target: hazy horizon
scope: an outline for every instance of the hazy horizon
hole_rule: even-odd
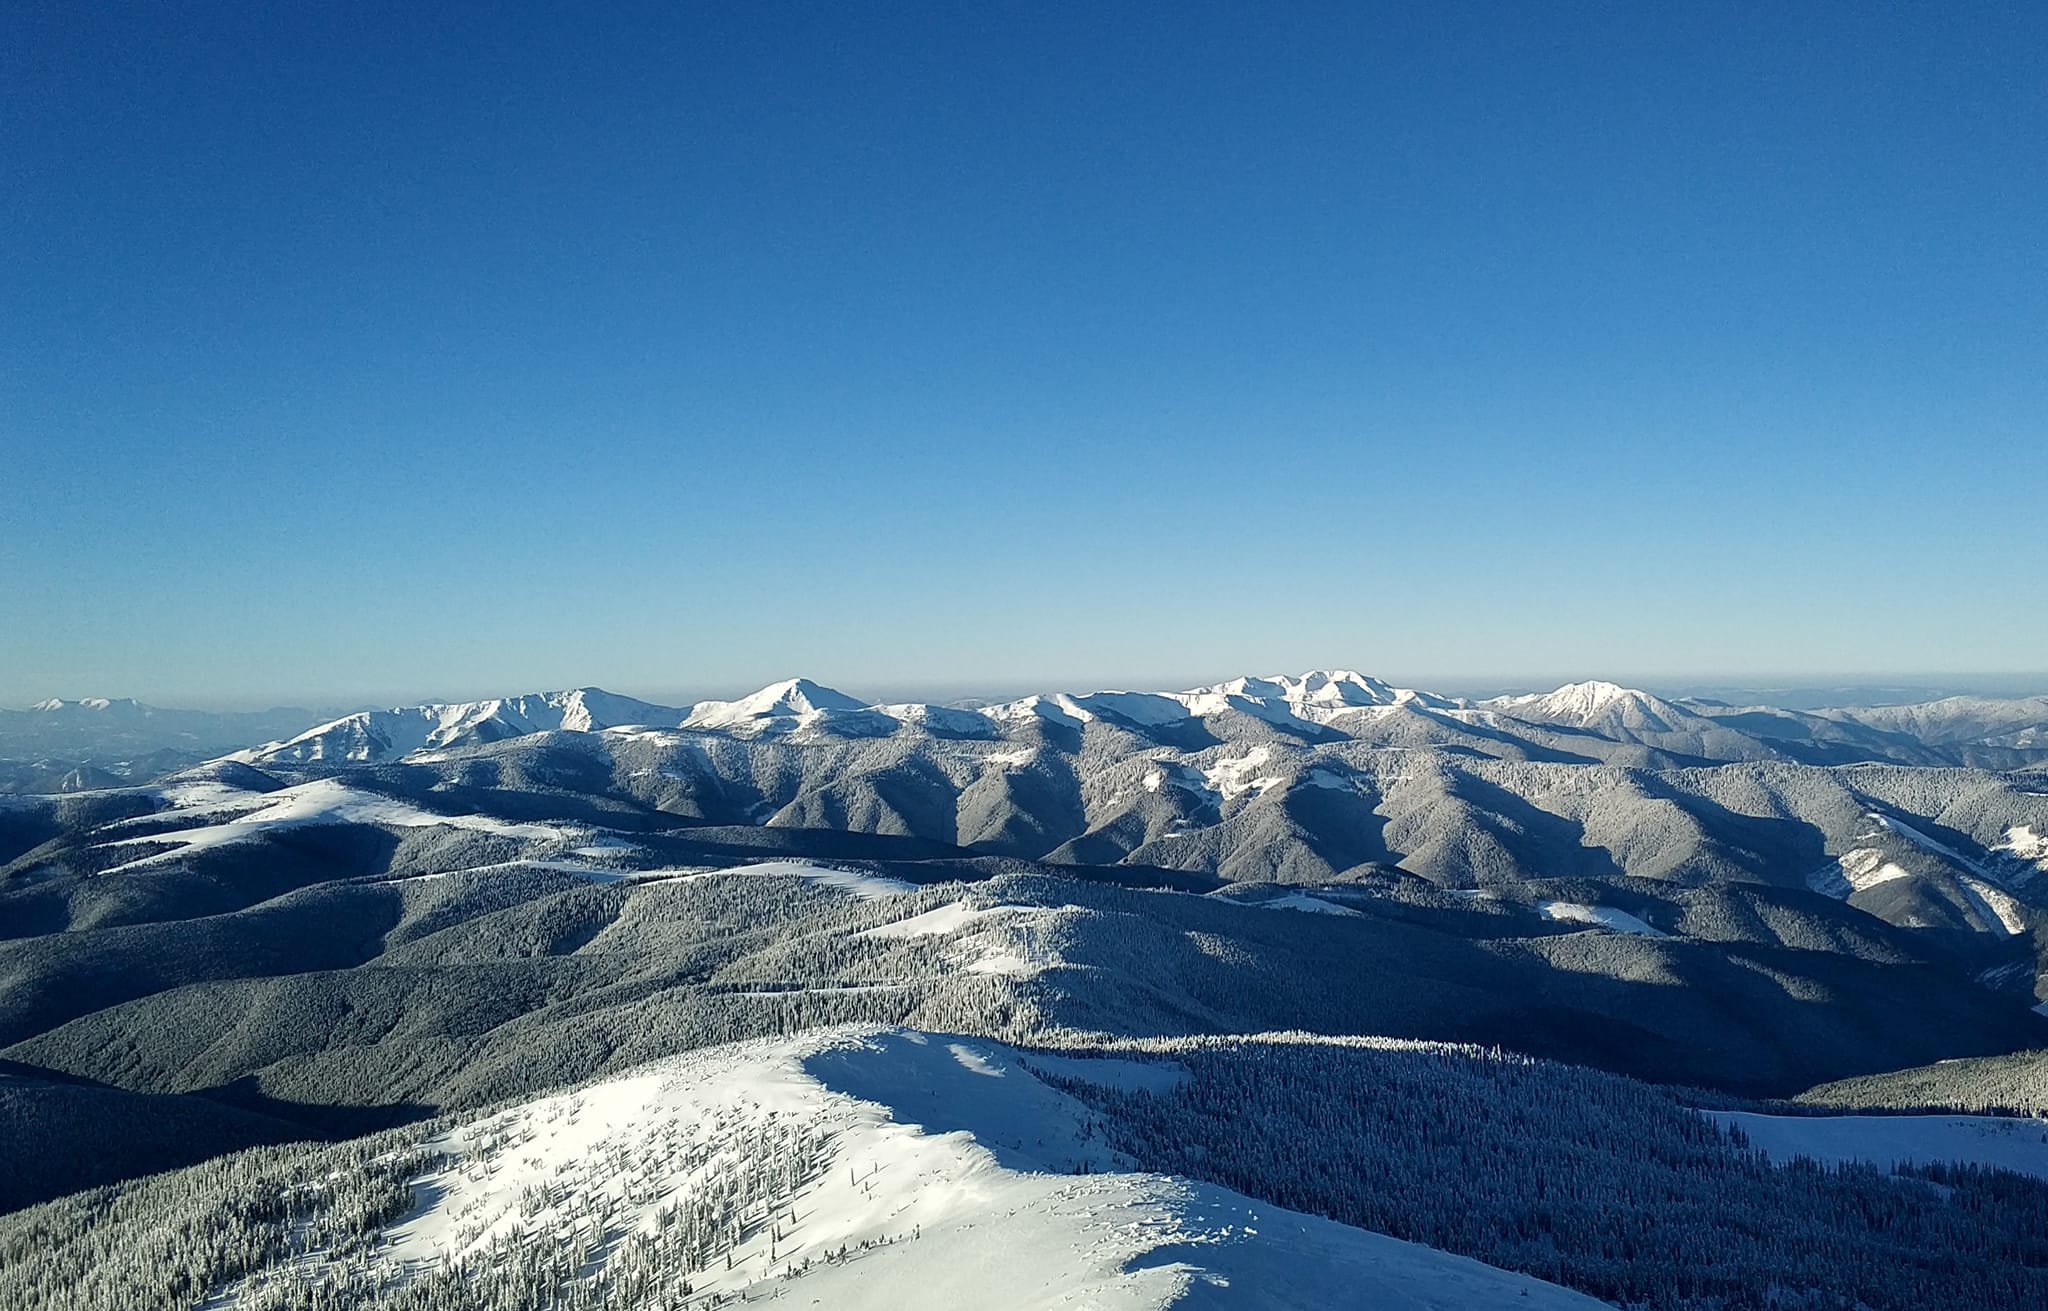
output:
[[[1001,701],[1049,692],[1174,691],[1215,684],[1239,676],[1297,675],[1312,669],[1349,668],[1400,686],[1471,698],[1548,691],[1571,682],[1602,680],[1665,695],[1726,699],[1725,693],[1756,693],[1759,703],[1799,706],[1920,701],[1956,695],[2015,698],[2048,695],[2048,672],[1957,671],[1895,674],[1847,672],[1733,678],[1723,675],[1628,674],[1597,670],[1484,675],[1389,673],[1364,666],[1326,663],[1296,667],[1262,666],[1228,672],[1140,676],[859,683],[796,669],[752,680],[712,680],[640,685],[588,680],[548,683],[533,681],[489,687],[460,685],[451,690],[421,686],[362,693],[307,693],[248,698],[165,695],[106,689],[53,691],[39,696],[0,698],[0,709],[24,709],[48,700],[127,699],[157,708],[228,713],[284,709],[337,714],[403,705],[464,703],[589,686],[660,705],[684,707],[698,701],[737,698],[787,678],[806,678],[873,703]],[[1846,693],[1850,700],[1827,701],[1828,693]]]

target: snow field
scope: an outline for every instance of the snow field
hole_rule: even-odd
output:
[[[966,1307],[1119,1309],[1217,1305],[1308,1308],[1347,1305],[1414,1311],[1501,1307],[1578,1310],[1603,1305],[1580,1294],[1423,1247],[1255,1202],[1223,1188],[1123,1170],[1085,1107],[1035,1077],[1032,1066],[1121,1086],[1168,1090],[1181,1073],[1168,1064],[1018,1054],[999,1043],[892,1029],[852,1028],[711,1049],[482,1118],[438,1140],[448,1164],[414,1183],[419,1208],[386,1230],[372,1255],[392,1281],[550,1259],[575,1279],[631,1264],[635,1305],[700,1306],[731,1295],[778,1305],[921,1311]],[[321,1279],[321,1265],[309,1262],[269,1276],[271,1280]]]

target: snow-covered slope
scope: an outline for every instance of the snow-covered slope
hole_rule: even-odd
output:
[[[1278,1208],[1211,1185],[1132,1171],[1104,1143],[1086,1108],[1033,1075],[1029,1057],[997,1043],[896,1029],[847,1028],[692,1053],[568,1094],[517,1106],[448,1134],[448,1166],[415,1185],[423,1206],[391,1227],[372,1253],[369,1278],[453,1277],[483,1287],[512,1268],[547,1263],[602,1288],[602,1304],[632,1310],[720,1294],[773,1305],[909,1311],[962,1308],[1371,1307],[1390,1311],[1577,1310],[1605,1305],[1575,1292],[1438,1251]],[[1047,1058],[1061,1076],[1142,1089],[1171,1086],[1173,1068],[1127,1061]],[[337,1277],[330,1263],[302,1262],[268,1278],[317,1282]],[[233,1301],[253,1300],[261,1279],[235,1289]]]
[[[701,702],[692,707],[684,721],[686,727],[704,729],[752,727],[769,720],[795,720],[835,711],[850,712],[868,709],[867,705],[853,697],[802,678],[795,678],[769,685],[739,700]]]
[[[1711,722],[1654,694],[1606,681],[1594,680],[1566,684],[1551,692],[1498,698],[1481,704],[1521,720],[1562,725],[1591,730],[1627,730],[1633,733],[1678,733],[1712,731]]]
[[[673,724],[683,712],[588,687],[467,703],[435,704],[360,712],[314,727],[291,739],[241,751],[230,758],[250,762],[375,762],[396,759],[424,750],[479,744],[550,731],[588,732],[627,725]]]
[[[1817,714],[1892,732],[1903,733],[1931,745],[1979,744],[2027,749],[2048,745],[2048,696],[2006,699],[1969,696],[1957,696],[1918,704],[1826,710]]]
[[[178,859],[221,846],[248,841],[286,829],[328,825],[366,825],[398,829],[444,827],[533,842],[562,844],[590,835],[588,830],[548,823],[516,823],[481,814],[431,812],[404,801],[349,787],[334,779],[321,779],[275,791],[254,792],[223,785],[176,784],[162,790],[173,809],[139,819],[149,831],[135,837],[116,837],[104,844],[107,848],[163,848],[131,857],[106,872],[119,873]],[[112,833],[135,827],[138,821],[125,821],[109,827]],[[168,827],[170,821],[188,819],[186,827]]]
[[[1353,712],[1394,707],[1457,709],[1466,703],[1438,694],[1393,686],[1378,679],[1347,670],[1316,670],[1297,676],[1241,677],[1214,685],[1173,692],[1108,691],[1079,694],[1059,693],[1035,696],[986,708],[982,713],[1003,722],[1039,717],[1074,726],[1099,719],[1152,728],[1185,720],[1244,715],[1267,721],[1328,725]]]

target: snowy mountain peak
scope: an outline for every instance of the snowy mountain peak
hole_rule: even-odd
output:
[[[358,712],[316,726],[292,738],[238,753],[232,758],[245,761],[366,762],[397,759],[422,750],[475,745],[543,732],[589,732],[630,725],[674,724],[682,711],[586,687],[464,703],[437,703]]]
[[[1588,680],[1566,684],[1551,692],[1503,697],[1483,703],[1486,708],[1503,710],[1519,718],[1540,720],[1583,727],[1610,721],[1636,726],[1667,730],[1678,723],[1697,719],[1692,713],[1647,692],[1603,680]]]
[[[1307,719],[1355,708],[1418,705],[1446,709],[1458,707],[1459,701],[1433,693],[1397,687],[1378,678],[1347,669],[1316,669],[1297,675],[1244,676],[1207,688],[1196,689],[1185,695],[1235,697],[1284,704]]]
[[[68,711],[119,712],[139,712],[147,709],[130,698],[87,697],[69,701],[62,698],[51,698],[36,704],[32,707],[33,711],[47,713],[60,713]]]
[[[1596,714],[1622,702],[1645,698],[1647,694],[1604,680],[1588,680],[1564,685],[1539,699],[1543,707],[1552,713],[1586,715]]]
[[[758,720],[797,717],[823,712],[864,710],[868,704],[838,691],[804,678],[791,678],[767,686],[745,697],[731,701],[705,701],[694,706],[684,722],[685,727],[706,728],[736,725]]]
[[[1380,705],[1393,704],[1404,689],[1398,689],[1383,681],[1354,671],[1338,669],[1309,671],[1293,681],[1299,690],[1299,698],[1308,701],[1345,705]]]

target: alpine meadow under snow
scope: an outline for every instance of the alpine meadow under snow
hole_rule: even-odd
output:
[[[315,717],[185,715],[107,699],[0,713],[0,1208],[0,1305],[43,1308],[684,1308],[742,1301],[835,1306],[1894,1308],[2048,1306],[2048,949],[2048,701],[1959,698],[1916,705],[1793,710],[1666,697],[1601,682],[1478,701],[1326,670],[1167,692],[1050,693],[992,705],[874,704],[798,678],[734,700],[668,707],[588,689]]]

